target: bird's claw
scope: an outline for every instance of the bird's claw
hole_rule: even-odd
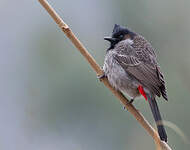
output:
[[[131,99],[129,102],[128,100],[126,104],[129,105],[127,104],[132,104],[134,100],[135,99]],[[123,106],[123,109],[126,110],[125,106]]]
[[[97,76],[97,77],[101,82],[102,80],[102,79],[106,77],[104,73],[102,74]]]
[[[134,101],[134,99],[131,99],[131,100],[126,103],[128,104],[132,104]]]

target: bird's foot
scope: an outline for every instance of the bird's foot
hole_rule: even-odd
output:
[[[132,99],[125,104],[129,105],[127,104],[132,104],[134,101],[134,99]],[[123,106],[123,109],[126,110],[125,106]]]
[[[128,102],[126,103],[128,104],[132,104],[134,101],[134,99],[132,99]]]
[[[102,74],[97,76],[97,77],[101,82],[102,80],[102,79],[106,77],[105,74],[105,73]]]

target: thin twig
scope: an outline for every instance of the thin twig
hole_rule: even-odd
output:
[[[51,16],[58,25],[66,35],[80,52],[85,58],[97,74],[97,76],[103,75],[103,72],[99,65],[97,64],[95,60],[86,49],[83,45],[74,34],[69,27],[61,18],[50,5],[46,0],[39,0],[39,1],[41,4]],[[130,101],[120,92],[115,90],[109,83],[107,79],[108,78],[104,78],[101,80],[104,84],[121,102],[125,107],[136,119],[147,132],[151,135],[155,142],[157,146],[157,148],[165,150],[171,150],[171,149],[168,145],[168,144],[160,140],[160,139],[157,132],[148,122],[143,116],[132,104],[128,103]]]

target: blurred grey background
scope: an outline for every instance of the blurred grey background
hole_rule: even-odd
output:
[[[140,149],[147,150],[156,149],[152,139],[129,113],[124,111],[120,103],[104,85],[97,80],[95,73],[42,7],[37,0],[29,1],[24,0],[16,1],[0,0],[0,69],[0,150],[7,150],[109,150],[135,150]],[[155,48],[158,56],[158,60],[165,75],[167,82],[169,101],[165,102],[161,97],[158,103],[164,119],[172,122],[178,126],[189,138],[190,136],[190,115],[189,104],[190,82],[189,78],[190,74],[190,41],[190,19],[189,15],[190,1],[186,0],[161,0],[157,1],[147,0],[119,0],[115,1],[111,0],[95,0],[97,1],[79,0],[62,1],[56,0],[49,0],[50,4],[55,8],[60,15],[84,44],[100,65],[104,64],[103,63],[105,52],[108,47],[108,42],[103,41],[103,37],[111,34],[114,24],[117,23],[130,28],[146,37],[152,44]],[[169,139],[169,144],[173,149],[188,150],[190,145],[184,142],[176,132],[170,128],[166,127]],[[144,99],[134,101],[134,104],[145,116],[153,125],[154,122],[148,104]]]

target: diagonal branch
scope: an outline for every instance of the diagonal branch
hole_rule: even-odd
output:
[[[99,76],[103,75],[103,72],[99,65],[97,64],[95,60],[86,49],[83,45],[74,34],[67,24],[66,24],[50,5],[46,0],[39,0],[39,1],[41,4],[51,16],[58,25],[66,35],[85,58],[97,74]],[[157,146],[157,149],[170,150],[172,149],[168,146],[168,144],[160,140],[160,139],[157,132],[148,122],[143,116],[132,104],[128,103],[129,101],[123,94],[115,90],[109,83],[106,77],[100,80],[104,83],[104,84],[120,101],[125,107],[136,119],[147,132],[151,135],[155,142]]]

